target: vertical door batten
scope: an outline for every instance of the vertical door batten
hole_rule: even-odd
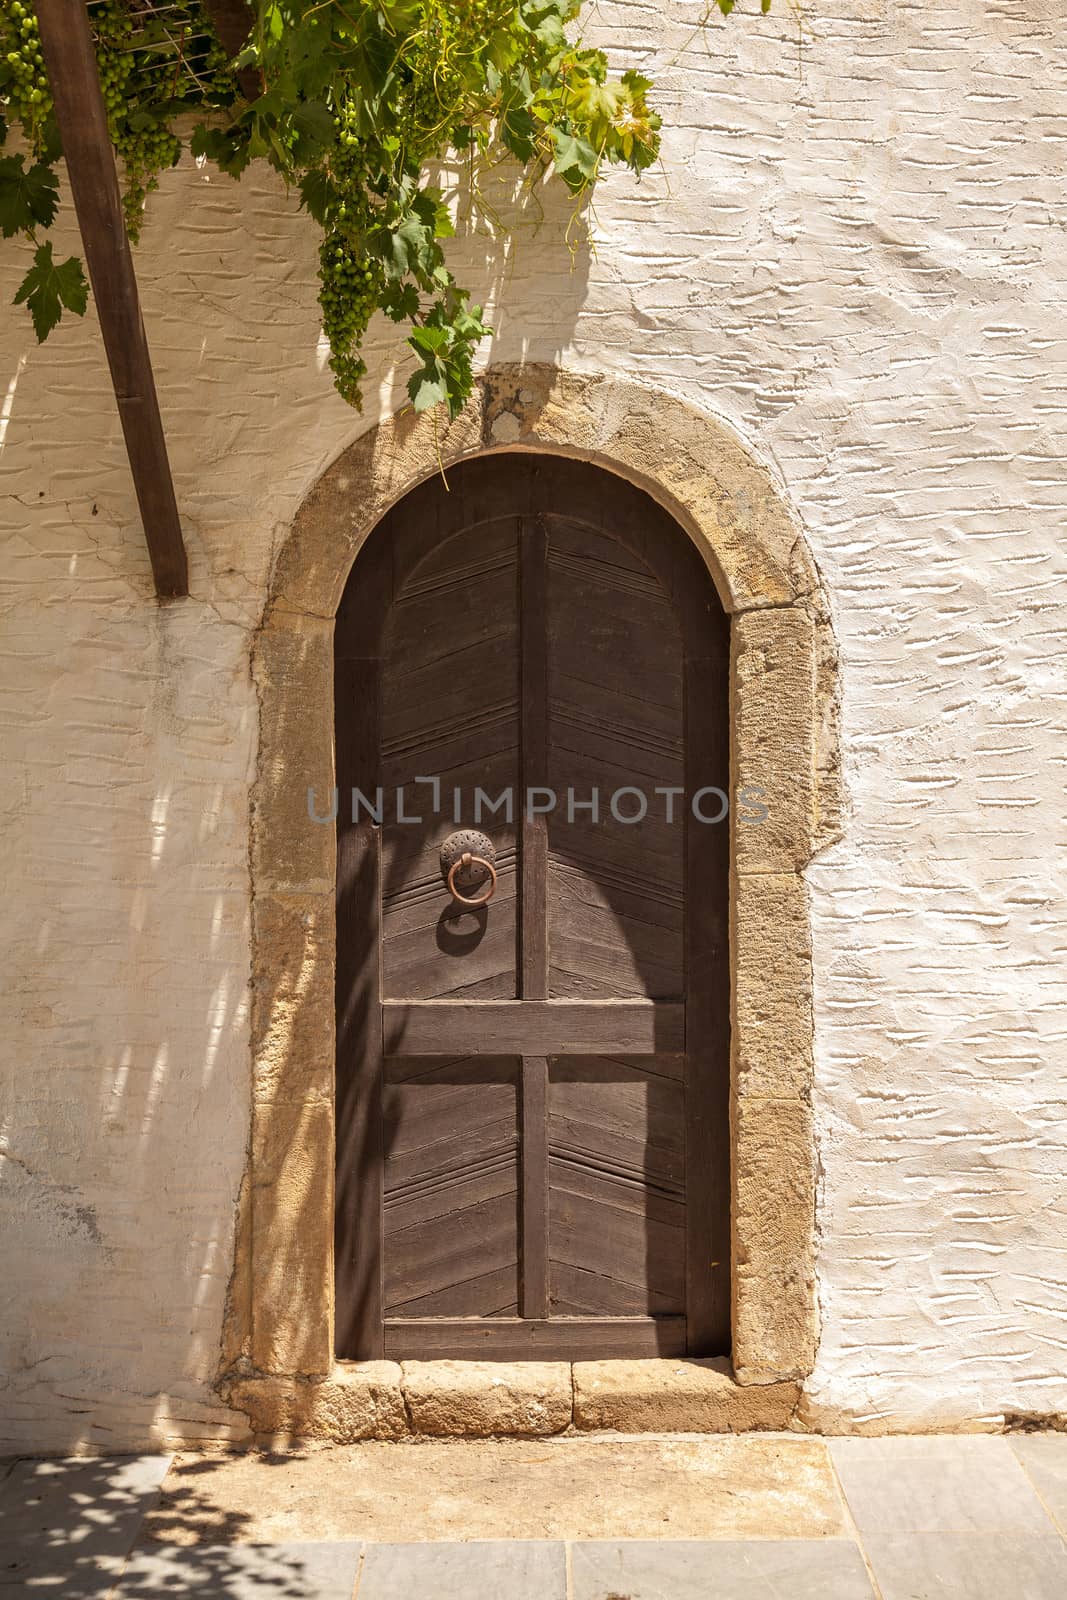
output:
[[[519,994],[522,999],[543,999],[548,997],[547,824],[545,813],[531,810],[530,793],[545,786],[548,779],[548,651],[546,597],[547,541],[544,520],[527,516],[520,521],[520,622],[521,656],[520,715],[521,742],[520,785],[522,859]]]
[[[523,1317],[543,1318],[549,1315],[549,1243],[548,1081],[549,1067],[547,1057],[522,1056],[522,1128],[521,1149],[522,1171],[522,1287],[521,1308]]]
[[[528,515],[519,521],[520,733],[521,876],[518,972],[520,1000],[542,1000],[548,998],[547,827],[545,816],[530,807],[531,794],[547,782],[548,718],[547,678],[548,649],[546,599],[547,538],[543,519]],[[549,1310],[548,1061],[544,1056],[522,1055],[522,1202],[521,1225],[522,1275],[522,1315],[527,1318],[546,1318]]]
[[[336,1001],[335,1341],[338,1349],[359,1348],[371,1359],[383,1354],[382,1237],[384,1159],[381,1106],[382,1076],[381,983],[381,834],[367,813],[352,814],[351,793],[353,786],[373,790],[377,782],[380,739],[380,656],[375,646],[374,616],[387,614],[392,598],[392,567],[387,548],[375,545],[361,568],[360,584],[343,600],[335,635],[335,749],[337,790]]]

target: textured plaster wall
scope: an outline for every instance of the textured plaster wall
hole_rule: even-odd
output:
[[[821,1344],[807,1404],[813,1423],[896,1427],[1067,1408],[1067,1343],[1064,824],[1065,448],[1067,57],[1056,0],[814,0],[804,45],[789,15],[712,27],[709,47],[689,36],[702,4],[623,2],[592,13],[616,60],[653,69],[668,124],[664,172],[609,180],[597,199],[598,252],[569,265],[565,207],[550,201],[540,234],[522,233],[507,259],[484,235],[463,243],[470,281],[494,302],[492,360],[534,359],[645,378],[725,417],[779,473],[819,561],[841,648],[846,834],[809,870],[815,949]],[[212,1396],[249,1120],[247,799],[258,726],[248,658],[277,541],[316,475],[365,425],[333,395],[316,340],[313,232],[268,177],[236,186],[187,165],[165,178],[138,256],[143,296],[191,559],[192,599],[156,607],[95,321],[66,326],[39,350],[14,311],[0,329],[2,699],[3,1077],[0,1081],[0,1447],[131,1444],[155,1437],[239,1435],[243,1424]],[[404,376],[391,327],[377,348],[367,419],[401,403]],[[23,258],[9,242],[0,250],[0,303],[8,304]]]

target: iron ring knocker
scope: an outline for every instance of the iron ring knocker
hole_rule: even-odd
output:
[[[454,861],[447,875],[447,887],[454,900],[465,906],[476,907],[487,904],[494,894],[497,884],[497,873],[494,864],[484,857],[467,851]],[[473,897],[467,897],[458,890],[455,884],[455,876],[460,867],[467,868],[473,865],[478,865],[486,868],[489,874],[488,886],[483,894]]]

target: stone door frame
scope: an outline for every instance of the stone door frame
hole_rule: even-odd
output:
[[[271,1398],[333,1373],[334,828],[308,821],[308,787],[326,802],[333,784],[333,621],[349,571],[365,538],[389,506],[443,465],[485,450],[534,450],[575,455],[633,481],[667,509],[700,550],[731,620],[731,785],[763,789],[770,815],[759,827],[731,821],[731,979],[732,1384],[798,1384],[812,1370],[818,1334],[814,1257],[815,1149],[812,1116],[812,1005],[811,946],[803,868],[837,834],[836,653],[818,574],[784,497],[770,474],[725,424],[670,394],[608,376],[576,375],[541,366],[501,366],[481,376],[469,406],[447,430],[408,411],[367,430],[323,473],[300,509],[279,553],[252,660],[260,714],[259,758],[252,791],[252,1127],[220,1371],[220,1391],[248,1410],[237,1390],[256,1389],[255,1426],[270,1426]]]

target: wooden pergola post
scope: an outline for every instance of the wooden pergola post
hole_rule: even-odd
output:
[[[36,15],[71,187],[158,596],[169,598],[188,594],[187,561],[133,266],[87,9],[84,0],[36,0]]]

